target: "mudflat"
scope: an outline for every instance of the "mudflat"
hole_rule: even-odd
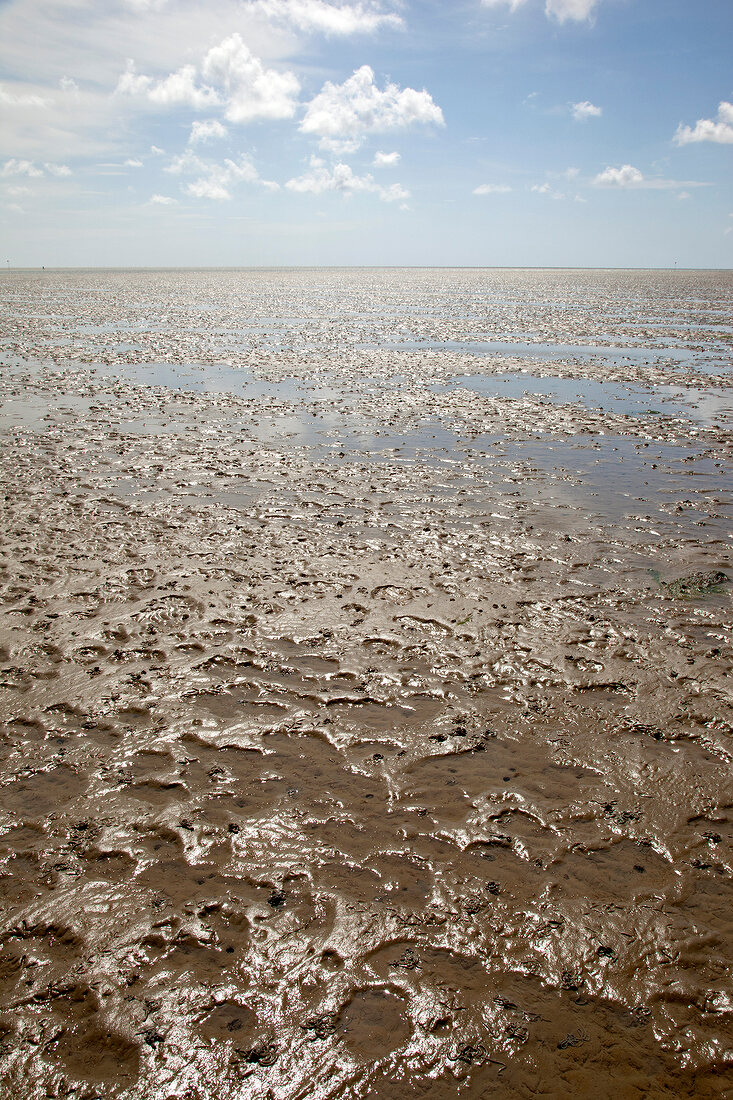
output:
[[[0,272],[0,355],[2,466],[0,569],[0,1097],[168,1100],[505,1097],[719,1097],[730,1094],[733,1054],[731,697],[733,278],[731,272],[369,270]]]

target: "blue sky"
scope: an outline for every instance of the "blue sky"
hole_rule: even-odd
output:
[[[0,259],[17,266],[378,264],[733,267],[733,2],[727,0],[287,0],[0,0]]]

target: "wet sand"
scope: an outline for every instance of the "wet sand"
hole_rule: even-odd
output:
[[[0,1097],[151,1100],[509,1097],[725,1097],[733,1080],[731,682],[733,275],[729,272],[361,271],[0,273],[0,424],[3,486],[0,555]]]

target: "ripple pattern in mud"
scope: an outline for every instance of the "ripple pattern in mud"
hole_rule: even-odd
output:
[[[383,357],[355,358],[354,338],[405,339],[404,317],[425,309],[412,338],[455,339],[468,310],[500,339],[508,323],[585,344],[605,330],[650,342],[639,312],[653,307],[669,326],[710,322],[732,289],[722,274],[577,276],[526,275],[451,274],[452,299],[420,272],[396,282],[390,272],[310,284],[304,274],[241,275],[55,275],[40,289],[34,277],[1,283],[18,325],[0,380],[9,403],[33,396],[33,416],[3,420],[3,539],[0,551],[0,875],[0,1094],[136,1100],[339,1097],[567,1096],[723,1097],[733,1046],[730,969],[733,800],[730,778],[730,438],[721,419],[637,416],[534,397],[496,397],[434,382],[456,375],[456,360],[410,354],[408,379],[390,379]],[[314,378],[297,393],[193,391],[87,367],[109,334],[83,325],[123,326],[173,298],[207,341],[203,287],[216,310],[269,310],[328,334]],[[290,370],[302,346],[284,324],[266,370]],[[546,307],[547,297],[607,304],[607,315]],[[184,352],[170,331],[156,334],[155,355],[175,362]],[[594,378],[619,378],[619,366],[584,365]],[[653,393],[659,365],[631,372]],[[62,319],[78,351],[67,357],[57,339]],[[47,334],[58,363],[42,366]]]

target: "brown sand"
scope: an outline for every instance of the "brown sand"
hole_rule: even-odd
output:
[[[3,273],[0,701],[0,1096],[207,1100],[375,1097],[718,1097],[729,1095],[733,1060],[731,690],[731,443],[730,273],[387,272],[153,273]],[[509,338],[536,343],[631,349],[625,357],[472,355],[451,342]],[[608,387],[605,407],[539,389],[539,376],[551,386],[585,378]],[[471,379],[510,373],[512,392],[491,393]],[[665,340],[689,354],[665,357]]]

